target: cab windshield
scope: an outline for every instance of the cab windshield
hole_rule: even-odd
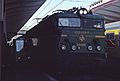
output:
[[[102,20],[94,20],[88,19],[84,19],[84,28],[98,28],[99,29],[104,28],[104,21]]]
[[[58,21],[58,26],[61,27],[72,27],[70,28],[75,27],[80,27],[81,23],[80,22],[80,18],[59,18]]]

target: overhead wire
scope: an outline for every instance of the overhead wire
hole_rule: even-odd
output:
[[[66,0],[64,1],[75,2],[83,2],[85,1],[73,0]]]
[[[86,0],[66,0],[64,1],[75,2],[79,2],[77,3],[81,2],[88,3],[93,3],[95,1],[93,0],[88,0],[90,1]],[[90,7],[88,6],[90,5],[86,6],[86,7]],[[97,1],[98,0],[96,0],[96,1]]]
[[[64,1],[76,2],[83,2],[87,3],[85,2],[89,3],[92,2],[90,3],[94,2],[94,0],[90,1],[86,0],[87,1],[83,0],[84,1],[80,0],[66,0]]]
[[[66,0],[63,0],[55,6],[44,14],[42,17],[42,18],[47,15],[47,14],[58,6]]]
[[[63,2],[65,1],[74,2],[85,2],[87,1],[76,0],[62,0],[61,2],[51,9],[40,18],[42,18],[47,15],[47,14],[58,6]],[[89,2],[89,1],[86,2],[90,3]],[[92,4],[92,1],[91,2]]]
[[[46,5],[41,11],[39,14],[43,12],[45,9],[45,7],[46,9],[48,5],[49,6],[52,1],[53,0],[51,0],[47,3],[49,4],[46,4]],[[37,14],[37,16],[38,16],[38,15]]]

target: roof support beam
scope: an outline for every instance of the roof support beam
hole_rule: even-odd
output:
[[[3,17],[4,7],[3,9],[4,5],[4,0],[0,0],[0,21],[3,21]]]
[[[12,57],[14,56],[9,54],[11,54],[9,48],[7,44],[7,42],[6,38],[7,40],[6,33],[5,34],[6,30],[5,25],[6,25],[5,18],[6,18],[4,14],[5,14],[5,7],[4,0],[0,0],[0,81],[16,81],[16,77],[14,71],[12,70],[13,68],[13,64],[12,66],[13,62],[11,61],[16,59],[13,59],[11,57]],[[10,60],[7,58],[11,58]]]
[[[4,7],[4,0],[0,0],[0,81],[2,81],[2,61],[1,63],[2,59],[1,61],[3,53],[2,52],[2,41],[3,37],[2,39],[3,35],[3,32],[2,34],[3,30],[3,19]]]
[[[6,3],[9,4],[10,3],[11,4],[24,3],[24,4],[37,2],[43,1],[45,0],[18,0],[20,1],[16,0],[6,0]]]
[[[13,10],[17,8],[18,9],[28,8],[35,7],[40,4],[30,4],[28,5],[22,5],[24,6],[15,5],[5,8],[8,10]]]
[[[120,9],[120,6],[116,5],[114,5],[112,6],[119,7]]]
[[[116,11],[108,9],[103,8],[101,9],[115,14],[120,15],[120,12],[118,11]]]
[[[29,8],[24,8],[24,11],[23,8],[13,9],[12,11],[12,9],[7,11],[6,15],[7,13],[7,15],[19,13],[23,13],[29,11],[31,11],[37,8],[35,7],[27,7]]]
[[[7,2],[6,5],[7,5],[7,9],[15,9],[15,8],[26,8],[26,7],[32,7],[43,4],[44,1],[34,1],[34,2],[31,2],[29,3],[27,2],[27,3],[26,2],[22,2],[20,3],[20,2],[19,3],[17,2],[16,3],[11,3],[11,4],[10,3],[9,4]],[[12,4],[13,4],[13,5]],[[10,5],[10,6],[9,6]]]
[[[15,16],[16,15],[24,15],[22,16],[26,15],[30,16],[32,15],[29,13],[34,13],[32,11],[28,11],[22,12],[19,11],[15,13],[6,13],[8,14],[7,17]],[[5,18],[7,19],[9,18]]]
[[[1,63],[3,62],[1,62],[2,50],[2,29],[3,25],[1,24],[4,22],[0,21],[0,81],[1,81],[2,76],[1,78],[2,74],[2,67],[1,69],[2,65]],[[1,12],[0,14],[1,16]]]
[[[108,15],[110,14],[99,13],[95,13],[98,14],[109,17],[114,19],[119,20],[120,18],[113,16]]]

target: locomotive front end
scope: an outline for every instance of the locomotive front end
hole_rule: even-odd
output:
[[[106,58],[107,57],[106,52],[106,45],[104,31],[105,31],[104,26],[104,18],[98,15],[94,15],[86,12],[84,15],[81,10],[78,11],[83,14],[81,14],[69,13],[64,14],[62,13],[57,16],[57,26],[60,31],[61,31],[61,35],[58,37],[58,41],[57,50],[59,67],[62,69],[64,68],[65,69],[64,71],[68,70],[68,68],[72,70],[73,70],[73,68],[78,71],[79,69],[77,68],[90,68],[91,66],[93,67],[100,64],[105,64]],[[84,12],[86,11],[82,11]],[[75,67],[76,66],[78,67]]]

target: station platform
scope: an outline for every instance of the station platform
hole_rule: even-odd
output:
[[[37,70],[39,69],[29,67],[25,68],[24,67],[16,69],[16,81],[120,81],[120,72],[119,68],[120,68],[119,64],[119,60],[115,60],[113,58],[110,62],[110,64],[109,64],[104,68],[100,68],[89,70],[84,70],[84,69],[77,73],[73,74],[64,75],[58,76],[49,74],[41,70]]]

